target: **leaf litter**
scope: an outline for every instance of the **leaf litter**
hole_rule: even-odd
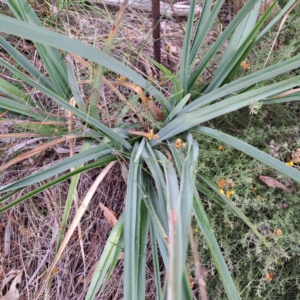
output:
[[[271,177],[265,176],[259,176],[259,179],[263,182],[269,187],[274,188],[278,188],[283,190],[289,193],[292,193],[292,190],[286,187],[285,185]]]

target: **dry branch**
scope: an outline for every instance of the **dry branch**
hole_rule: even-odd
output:
[[[190,6],[189,2],[180,2],[174,3],[171,8],[171,5],[167,3],[160,2],[160,13],[166,17],[187,16],[188,16],[189,10],[190,10]],[[131,8],[140,10],[148,12],[152,12],[152,4],[151,0],[129,0],[129,2],[128,6]],[[108,5],[112,6],[116,6],[120,7],[122,5],[123,1],[124,0],[101,0],[103,1],[95,0],[91,0],[90,2]],[[199,5],[196,5],[195,14],[199,14],[201,13],[201,9]]]

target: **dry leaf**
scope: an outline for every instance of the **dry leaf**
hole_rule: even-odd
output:
[[[233,188],[235,184],[234,183],[232,179],[226,179],[226,186],[227,184],[229,188]]]
[[[17,288],[17,284],[18,285],[20,286],[22,278],[23,271],[21,269],[20,271],[12,270],[6,276],[1,284],[0,289],[0,296],[1,296],[0,300],[17,300],[20,298],[20,294]],[[5,295],[3,295],[4,290],[6,290],[6,291]],[[9,290],[6,289],[10,288],[9,289]]]
[[[266,176],[261,176],[258,178],[262,181],[268,186],[272,188],[278,188],[283,190],[289,193],[293,192],[285,186],[285,185],[278,181],[270,177]]]
[[[174,45],[173,47],[170,42],[168,42],[165,48],[165,50],[169,52],[170,54],[177,55],[177,49]]]
[[[116,214],[116,213],[107,208],[101,201],[99,204],[100,207],[103,211],[105,219],[106,219],[111,226],[113,228],[117,221]]]
[[[179,137],[176,141],[175,146],[177,149],[181,147],[182,145],[182,139],[179,139]]]
[[[275,229],[274,232],[274,236],[277,237],[281,236],[282,234],[282,230],[280,229]]]
[[[218,185],[220,189],[227,188],[233,188],[235,184],[233,180],[231,179],[226,179],[226,180],[223,178],[222,177],[218,183]]]
[[[124,165],[126,164],[121,164],[121,172],[123,179],[125,182],[126,184],[128,180],[128,170],[126,166]]]
[[[271,273],[266,274],[264,278],[265,281],[269,282],[273,279],[274,275],[274,274],[270,272]]]
[[[222,189],[224,188],[226,182],[225,182],[224,178],[221,178],[218,183],[219,188]]]
[[[48,4],[51,12],[54,14],[57,14],[58,12],[58,8],[57,7],[50,4]]]

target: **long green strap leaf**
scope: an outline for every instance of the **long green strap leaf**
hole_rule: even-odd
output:
[[[124,213],[122,214],[113,228],[107,240],[99,261],[97,264],[96,268],[89,287],[86,295],[85,300],[92,300],[96,299],[99,289],[103,290],[105,286],[103,283],[107,282],[109,278],[108,274],[110,269],[114,267],[118,261],[122,250],[123,240]]]
[[[212,4],[212,0],[205,0],[202,12],[199,21],[197,25],[196,30],[191,48],[189,65],[193,66],[194,63],[197,55],[201,46],[205,41],[205,38],[211,27],[215,22],[218,14],[223,5],[224,1],[225,0],[217,0],[214,4],[212,11],[211,12]]]
[[[234,282],[228,269],[225,261],[212,229],[210,225],[201,200],[198,194],[197,190],[195,190],[194,196],[194,203],[193,207],[196,219],[199,226],[209,248],[213,260],[218,271],[224,287],[228,300],[239,300],[240,298],[238,291],[236,289]]]
[[[182,238],[183,250],[184,256],[187,250],[189,238],[189,230],[191,222],[191,217],[193,202],[193,197],[195,185],[196,175],[196,169],[198,160],[198,156],[199,148],[197,143],[192,137],[191,133],[188,133],[186,139],[188,146],[186,157],[184,158],[180,155],[179,150],[176,149],[174,143],[168,145],[172,148],[172,153],[176,153],[176,156],[172,155],[176,165],[178,165],[180,174],[180,198],[182,229]]]
[[[79,168],[72,172],[70,172],[57,178],[30,192],[20,197],[16,200],[0,208],[0,213],[1,213],[18,204],[24,201],[45,190],[48,188],[66,180],[75,175],[85,171],[100,167],[111,162],[117,160],[116,156],[110,155],[111,156],[106,156],[97,160],[96,162],[89,164],[83,167]],[[17,193],[21,190],[21,188],[13,191],[0,198],[0,203],[8,199],[12,196]]]
[[[59,53],[57,49],[53,48],[51,44],[46,45],[45,43],[34,43],[40,56],[48,72],[53,84],[56,88],[56,92],[62,97],[70,98],[70,92],[68,89],[68,84],[66,68],[61,54]],[[7,0],[6,2],[17,18],[26,22],[33,24],[37,27],[42,28],[42,25],[34,11],[31,7],[26,0]]]
[[[151,190],[149,191],[149,195],[151,198],[153,206],[158,217],[163,227],[164,232],[168,233],[167,217],[166,208],[167,202],[166,189],[167,191],[165,180],[159,164],[155,153],[152,148],[148,142],[146,142],[146,148],[142,155],[151,173],[152,177],[155,181],[156,190],[158,195]]]
[[[161,220],[162,214],[157,214],[158,210],[157,203],[159,203],[159,199],[158,198],[155,190],[150,181],[150,177],[146,176],[146,174],[143,175],[144,179],[143,194],[144,194],[143,199],[145,205],[146,205],[151,222],[155,228],[160,234],[161,238],[165,241],[166,247],[167,245],[167,234],[162,224]]]
[[[64,205],[64,209],[62,218],[60,228],[58,235],[56,246],[56,252],[59,250],[65,231],[69,217],[74,197],[76,194],[77,188],[81,173],[78,173],[72,177],[68,190],[67,198]],[[81,147],[81,148],[80,152],[84,152],[92,147],[92,142],[90,141],[86,141]],[[75,167],[78,168],[76,169],[81,168],[85,165],[83,164],[81,164]]]
[[[72,112],[76,115],[80,117],[84,121],[89,123],[97,128],[102,131],[104,135],[108,137],[112,142],[112,143],[116,145],[116,148],[120,149],[123,145],[126,149],[130,150],[132,147],[128,142],[113,130],[109,128],[97,120],[93,118],[84,112],[74,107],[62,98],[57,94],[46,88],[33,80],[5,61],[0,58],[0,63],[4,66],[16,76],[31,86],[42,92],[51,98],[67,110]]]
[[[182,242],[183,238],[182,231],[182,222],[180,202],[180,196],[177,175],[175,169],[170,161],[166,158],[162,152],[157,151],[157,156],[164,170],[164,174],[166,179],[167,195],[168,232],[169,250],[169,259],[167,273],[167,298],[174,300],[182,300],[182,281],[185,268],[185,255],[183,252],[183,246]]]
[[[248,1],[235,18],[233,19],[225,30],[216,41],[211,48],[208,53],[206,53],[199,64],[196,68],[196,69],[191,75],[188,82],[188,92],[195,86],[196,82],[203,71],[211,59],[216,53],[218,50],[230,36],[233,31],[249,12],[258,0],[250,0],[252,1]]]
[[[180,61],[180,68],[179,79],[180,85],[182,89],[182,94],[185,95],[187,94],[188,76],[189,71],[190,67],[190,60],[189,55],[190,53],[191,41],[193,26],[194,13],[196,4],[196,0],[191,0],[190,3],[191,4],[185,31],[184,39],[184,43],[182,49]],[[179,103],[175,103],[176,106]]]
[[[149,178],[147,178],[144,173],[144,191],[147,198],[145,196],[143,199],[147,207],[153,229],[153,233],[154,233],[158,244],[162,260],[166,269],[167,269],[168,265],[168,238],[167,233],[163,227],[162,222],[159,218],[156,204],[160,202],[155,189]],[[167,222],[167,220],[165,217],[164,221]],[[164,211],[165,216],[167,211]]]
[[[103,157],[111,154],[112,150],[109,146],[105,145],[101,145],[77,154],[72,157],[67,158],[64,160],[46,169],[35,173],[25,178],[10,184],[0,187],[0,193],[2,193],[25,187],[57,175],[81,164],[96,159]]]
[[[255,84],[292,70],[300,67],[300,55],[293,58],[276,64],[268,67],[267,68],[251,74],[241,78],[217,89],[207,94],[196,99],[181,110],[178,114],[179,115],[183,114],[187,112],[206,105],[216,100],[229,95],[233,95],[238,92]]]
[[[139,215],[140,215],[139,219],[138,230],[139,230],[138,234],[138,238],[140,238],[135,242],[138,242],[138,257],[137,278],[138,282],[137,283],[137,289],[138,287],[137,295],[137,299],[145,299],[146,285],[146,265],[147,249],[148,227],[148,212],[147,207],[144,202],[145,201],[141,201],[140,206]]]
[[[210,128],[202,126],[198,126],[192,129],[192,130],[199,133],[212,137],[233,147],[258,160],[270,167],[289,177],[300,184],[300,172],[296,169],[286,165],[286,164],[256,148],[236,138],[217,130]]]
[[[156,89],[145,79],[130,68],[108,55],[90,46],[55,32],[17,20],[7,16],[0,15],[0,31],[6,32],[18,36],[32,40],[70,52],[75,53],[83,57],[102,65],[112,71],[127,77],[127,78],[140,86],[155,97],[169,112],[172,108],[171,105],[160,91]]]
[[[87,105],[84,99],[82,98],[81,93],[78,86],[75,74],[73,65],[72,64],[72,60],[70,59],[69,58],[66,65],[67,67],[67,72],[70,88],[79,110],[84,111],[82,112],[87,112]]]
[[[224,80],[228,82],[232,80],[240,67],[240,64],[245,58],[254,46],[254,43],[257,33],[262,26],[264,22],[270,14],[274,7],[276,3],[275,2],[270,6],[265,14],[261,18],[257,23],[253,20],[256,20],[256,15],[258,15],[261,0],[258,0],[253,9],[243,20],[239,25],[238,30],[241,25],[241,32],[239,29],[237,32],[237,38],[234,33],[233,40],[233,44],[238,44],[237,48],[229,49],[229,53],[225,52],[225,60],[221,60],[220,64],[215,73],[207,88],[205,89],[205,93],[209,93],[219,87],[223,83],[224,85]],[[248,34],[248,30],[243,29],[244,26],[252,29]],[[241,33],[241,37],[239,36]]]
[[[0,107],[11,112],[14,112],[20,115],[26,116],[39,121],[46,121],[44,120],[51,121],[65,121],[64,119],[51,116],[50,116],[39,108],[33,107],[33,106],[20,103],[22,101],[16,101],[12,99],[5,98],[0,96]]]
[[[45,76],[44,74],[43,74],[37,69],[31,63],[27,58],[7,42],[4,38],[0,36],[0,45],[14,58],[16,62],[24,68],[34,79],[38,81],[47,88],[55,92],[55,88]]]
[[[155,237],[154,226],[151,221],[150,223],[150,227],[151,247],[153,260],[154,272],[155,277],[156,293],[156,299],[158,300],[162,300],[161,280],[159,261],[158,254],[156,238]]]
[[[269,249],[270,247],[268,243],[267,243],[265,239],[258,231],[254,226],[252,222],[246,217],[240,209],[225,196],[220,194],[219,191],[218,187],[215,185],[209,180],[204,176],[201,174],[197,174],[197,177],[214,191],[222,199],[223,203],[222,205],[227,205],[253,232]]]
[[[238,25],[236,28],[224,53],[216,71],[215,70],[215,74],[219,72],[226,64],[237,52],[240,47],[241,47],[245,40],[251,40],[251,36],[249,39],[249,37],[257,21],[257,18],[259,11],[261,3],[261,0],[258,0],[254,6],[251,10]]]
[[[180,133],[189,130],[193,127],[204,122],[228,113],[234,111],[271,96],[290,89],[300,84],[300,76],[298,76],[274,84],[269,86],[264,87],[235,96],[226,99],[219,102],[194,111],[189,112],[179,116],[164,127],[161,131],[157,133],[159,137],[159,140],[153,140],[150,142],[152,146],[154,146],[165,140],[175,136]]]
[[[135,162],[135,157],[139,147],[139,143],[137,141],[133,148],[131,156],[128,177],[125,204],[124,236],[124,300],[140,300],[137,298],[138,288],[138,280],[139,254],[138,243],[140,239],[139,236],[139,230],[140,216],[139,214],[141,198],[140,187],[142,186],[141,177],[141,166],[139,165],[140,161]]]

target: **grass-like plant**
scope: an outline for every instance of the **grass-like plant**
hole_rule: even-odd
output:
[[[295,76],[275,83],[267,80],[300,67],[300,55],[235,80],[236,73],[243,67],[247,67],[247,56],[258,44],[271,27],[276,24],[296,1],[292,0],[266,25],[274,4],[258,19],[261,1],[250,0],[241,10],[203,56],[199,56],[199,52],[224,2],[206,0],[200,17],[194,22],[194,12],[196,1],[191,1],[191,7],[185,31],[185,37],[178,74],[173,74],[161,65],[154,63],[174,85],[171,97],[167,98],[158,88],[131,69],[109,55],[116,31],[122,19],[125,7],[121,8],[104,50],[100,51],[88,45],[44,28],[31,8],[25,0],[6,1],[16,18],[0,15],[0,31],[33,41],[44,65],[43,74],[14,47],[10,45],[4,37],[0,37],[0,44],[10,55],[16,63],[0,59],[0,64],[12,75],[20,80],[28,89],[38,91],[69,113],[69,118],[64,114],[53,115],[46,105],[30,98],[22,88],[4,79],[0,79],[0,110],[10,118],[19,117],[26,120],[28,130],[33,129],[38,137],[50,137],[64,130],[55,130],[69,124],[69,131],[43,146],[16,158],[4,166],[2,170],[55,144],[68,140],[71,145],[76,137],[85,140],[80,152],[32,175],[1,187],[0,191],[3,195],[0,201],[4,202],[25,188],[47,179],[47,183],[20,196],[15,200],[0,206],[2,212],[67,179],[72,178],[58,242],[56,256],[40,289],[41,294],[53,270],[97,187],[115,162],[125,160],[129,162],[127,189],[124,212],[115,225],[108,239],[85,298],[93,299],[103,290],[121,254],[124,250],[124,300],[145,299],[146,252],[149,234],[154,267],[157,299],[192,299],[185,262],[189,241],[189,229],[193,212],[206,242],[225,289],[228,299],[240,298],[204,209],[203,202],[207,196],[223,206],[227,206],[250,227],[260,240],[268,248],[267,242],[237,206],[227,197],[219,192],[219,188],[208,178],[203,175],[198,165],[199,145],[193,137],[193,132],[216,139],[237,149],[300,183],[300,172],[252,146],[230,135],[200,124],[244,107],[255,109],[261,105],[298,100],[299,92],[294,88],[300,85],[300,76]],[[109,128],[102,121],[97,109],[99,90],[106,70],[123,75],[151,95],[162,108],[164,115],[163,122],[156,122],[161,115],[155,102],[144,103],[153,113],[153,119],[141,120],[140,128],[134,131],[125,127]],[[98,65],[91,87],[89,103],[81,96],[71,60],[66,63],[58,49],[78,55]],[[67,232],[65,228],[76,187],[81,173],[99,167],[105,167],[88,192]],[[209,83],[197,89],[197,82],[210,62],[229,39],[230,41]],[[143,121],[150,125],[155,122],[157,132],[143,130]],[[73,130],[71,121],[74,114],[82,126]],[[160,273],[162,266],[167,272],[163,279]],[[90,140],[96,142],[97,146],[92,148]],[[271,82],[259,86],[264,81]]]

